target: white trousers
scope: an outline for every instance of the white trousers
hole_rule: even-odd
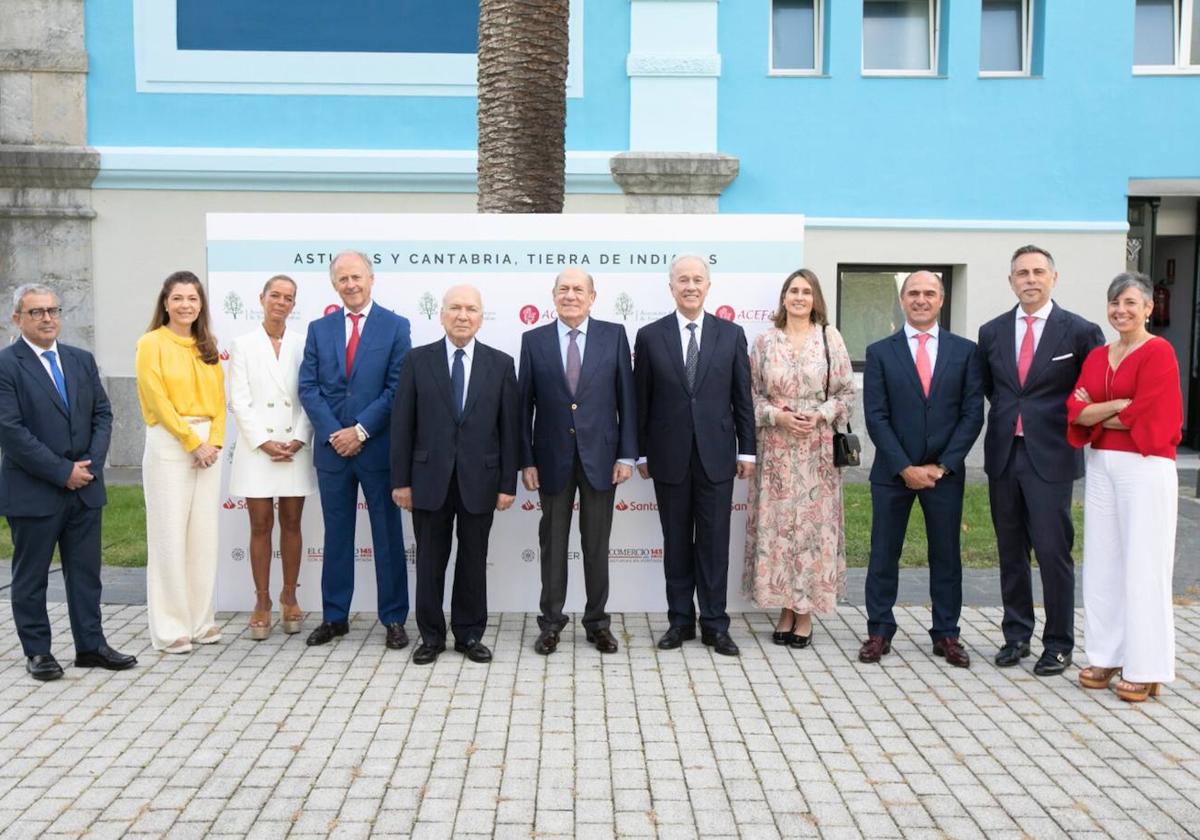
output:
[[[147,563],[147,604],[152,646],[159,651],[181,638],[196,639],[214,626],[214,595],[218,548],[217,530],[220,483],[220,462],[206,469],[192,467],[192,457],[175,437],[158,425],[147,427],[142,473],[146,513]],[[209,422],[192,424],[201,441],[208,438]]]
[[[1083,602],[1085,613],[1085,649],[1090,666],[1121,669],[1124,680],[1141,683],[1174,681],[1175,675],[1175,633],[1173,619],[1172,585],[1178,501],[1178,481],[1175,461],[1160,457],[1144,457],[1136,453],[1087,448],[1084,537]]]

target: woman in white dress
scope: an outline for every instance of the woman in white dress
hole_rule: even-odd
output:
[[[249,622],[249,636],[256,641],[268,638],[271,628],[270,572],[276,500],[279,514],[283,583],[280,596],[282,630],[288,634],[300,633],[303,615],[296,598],[302,546],[301,521],[305,497],[316,491],[311,445],[313,430],[298,397],[298,373],[304,350],[304,336],[289,328],[286,322],[295,305],[296,285],[291,278],[280,274],[268,280],[260,297],[265,320],[257,329],[236,339],[230,347],[230,396],[238,430],[229,488],[231,494],[245,497],[251,525],[250,561],[257,602]]]

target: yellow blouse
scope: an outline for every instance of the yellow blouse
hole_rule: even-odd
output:
[[[226,406],[223,369],[220,363],[210,365],[203,362],[196,351],[194,338],[179,336],[164,326],[142,336],[137,342],[135,366],[138,393],[144,420],[148,426],[161,425],[181,442],[186,451],[191,452],[205,442],[215,446],[223,446],[226,421]],[[182,417],[208,417],[212,420],[208,440],[203,442]]]

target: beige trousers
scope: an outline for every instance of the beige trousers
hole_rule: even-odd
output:
[[[142,468],[146,515],[147,561],[147,604],[152,647],[160,651],[180,638],[197,639],[214,625],[214,596],[218,546],[218,520],[221,461],[205,470],[192,466],[192,457],[176,438],[159,426],[149,426],[147,430]],[[201,440],[207,439],[210,423],[205,421],[192,424]]]

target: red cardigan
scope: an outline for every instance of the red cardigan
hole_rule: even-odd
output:
[[[1104,402],[1114,399],[1132,399],[1130,405],[1116,416],[1129,430],[1105,429],[1100,423],[1090,427],[1078,425],[1074,422],[1086,406],[1072,395],[1067,399],[1068,419],[1067,437],[1072,446],[1081,447],[1089,443],[1096,449],[1124,451],[1175,459],[1177,445],[1181,442],[1182,406],[1178,366],[1174,350],[1164,338],[1154,337],[1128,355],[1114,373],[1109,370],[1107,345],[1094,348],[1085,361],[1075,388],[1084,387],[1094,402]]]

